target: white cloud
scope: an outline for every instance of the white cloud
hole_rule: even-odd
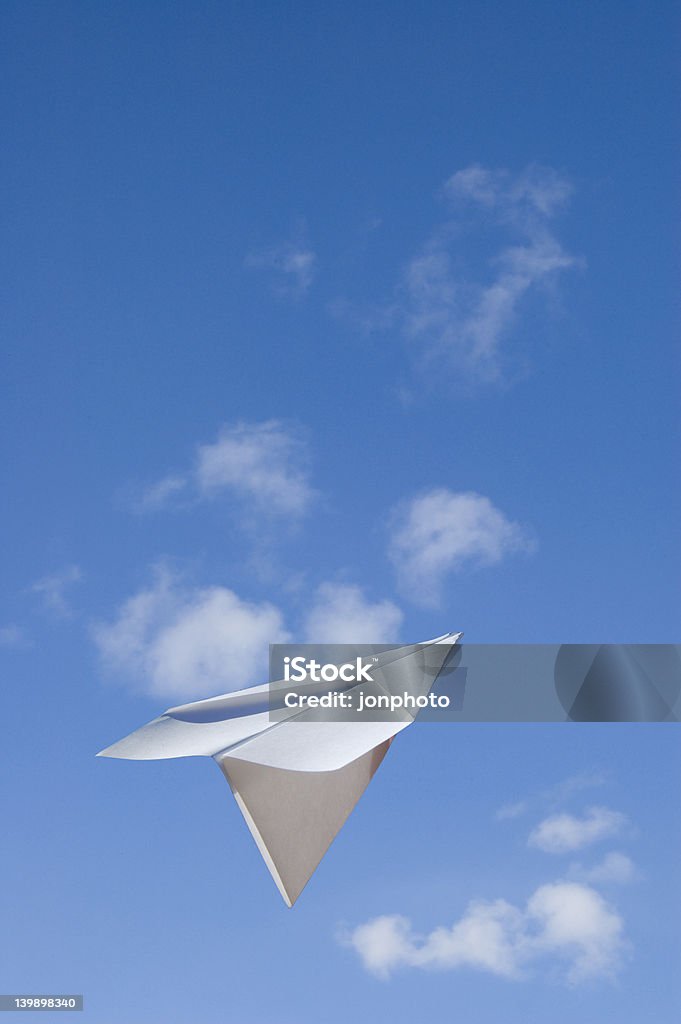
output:
[[[395,604],[387,600],[372,602],[366,598],[361,588],[355,585],[332,583],[324,583],[317,589],[313,604],[305,619],[304,632],[308,643],[389,643],[397,640],[404,615]]]
[[[505,900],[471,902],[462,917],[451,926],[441,926],[422,937],[413,932],[409,919],[399,915],[380,916],[357,927],[342,940],[357,952],[366,970],[384,979],[397,969],[406,967],[436,970],[477,969],[509,979],[520,979],[528,976],[530,968],[544,962],[552,974],[557,967],[567,981],[574,984],[591,978],[615,975],[625,952],[622,917],[593,888],[576,882],[559,881],[541,886],[531,895],[524,909],[516,907]]]
[[[174,699],[187,700],[249,686],[266,678],[268,644],[285,642],[289,639],[280,610],[268,602],[256,603],[245,601],[226,587],[186,588],[165,569],[159,569],[151,587],[137,593],[122,604],[112,622],[99,624],[94,629],[94,638],[104,663],[110,671],[122,674],[150,693]]]
[[[627,884],[635,880],[638,876],[638,872],[632,860],[626,854],[616,851],[609,853],[598,863],[590,867],[575,863],[570,866],[569,873],[571,877],[587,882],[597,884]]]
[[[440,488],[425,493],[398,506],[393,515],[389,549],[389,555],[396,568],[401,590],[422,604],[431,605],[438,603],[444,576],[465,566],[488,566],[499,562],[507,555],[519,550],[529,550],[532,545],[521,525],[511,521],[484,496],[471,492],[453,492],[445,488]]]
[[[459,379],[495,380],[501,376],[502,344],[517,322],[524,296],[579,262],[562,248],[550,229],[549,222],[572,192],[569,183],[550,168],[530,167],[515,177],[506,171],[490,171],[475,164],[454,174],[444,186],[444,195],[453,205],[455,214],[435,231],[405,269],[398,301],[388,308],[390,322],[400,321],[406,335],[424,353],[427,367],[455,369]],[[478,251],[480,244],[487,241],[491,230],[500,235],[486,262],[485,272],[472,268],[466,258],[467,251]],[[465,231],[472,231],[475,237],[473,246],[465,241]]]
[[[274,276],[274,290],[277,294],[299,298],[309,290],[315,275],[317,264],[317,255],[307,244],[297,241],[269,247],[250,254],[246,260],[246,265],[253,268],[270,270]]]
[[[40,596],[46,609],[58,616],[64,618],[70,617],[73,613],[67,600],[66,593],[71,587],[82,579],[82,570],[76,565],[71,565],[62,571],[42,578],[30,586],[30,590]]]
[[[387,978],[394,969],[409,964],[413,956],[414,948],[409,919],[400,915],[382,915],[358,926],[347,935],[341,935],[341,941],[354,949],[359,955],[365,968],[371,973],[381,978]]]
[[[188,587],[165,567],[158,567],[151,585],[124,601],[111,620],[93,626],[93,636],[105,668],[153,695],[185,700],[246,687],[267,679],[269,644],[291,641],[280,609],[268,602],[247,602],[225,586]],[[353,643],[396,641],[403,615],[390,600],[370,602],[358,586],[325,582],[317,589],[304,621],[304,634],[308,642]]]
[[[255,511],[261,514],[297,517],[306,511],[314,497],[307,470],[308,455],[305,444],[296,431],[277,420],[251,423],[241,422],[223,427],[216,441],[198,446],[192,471],[184,475],[172,474],[151,485],[136,503],[137,511],[156,510],[171,502],[180,491],[189,491],[196,500],[206,500],[226,491],[242,502],[250,513]]]
[[[227,487],[253,501],[263,509],[286,514],[300,514],[305,510],[313,496],[304,467],[305,454],[300,440],[277,421],[269,421],[258,424],[239,424],[231,428],[224,428],[216,443],[200,446],[198,450],[196,476],[200,491],[207,496]]]
[[[569,981],[578,982],[591,977],[613,974],[619,965],[623,951],[623,921],[617,912],[591,887],[575,882],[556,882],[540,887],[528,901],[527,910],[528,916],[539,928],[539,934],[529,939],[529,948],[539,952],[550,951],[564,955],[570,962],[567,976]]]
[[[549,816],[537,825],[529,835],[528,845],[550,853],[562,853],[574,851],[601,840],[619,834],[628,822],[626,816],[620,812],[603,807],[591,807],[581,819],[568,813],[560,813]]]

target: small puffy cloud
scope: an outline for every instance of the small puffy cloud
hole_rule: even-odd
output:
[[[341,942],[353,948],[359,955],[366,970],[380,978],[387,978],[396,968],[411,964],[414,951],[414,941],[412,936],[411,923],[408,918],[396,914],[376,917],[358,926],[347,935],[341,935]]]
[[[345,941],[360,955],[364,968],[384,980],[397,968],[414,967],[444,970],[466,967],[480,969],[506,977],[518,976],[520,966],[518,948],[523,928],[523,914],[503,899],[490,902],[472,902],[462,917],[451,926],[440,926],[424,937],[415,934],[408,919],[399,915],[389,915],[378,917],[354,929]]]
[[[569,872],[570,876],[579,880],[595,884],[609,884],[624,885],[636,880],[638,876],[638,871],[632,860],[625,853],[614,851],[607,854],[600,862],[590,867],[577,863],[571,865]]]
[[[105,666],[112,672],[123,675],[149,693],[178,700],[188,700],[248,686],[266,679],[268,643],[282,643],[289,639],[280,610],[268,602],[247,602],[226,587],[187,588],[165,569],[159,569],[151,587],[138,592],[123,603],[112,621],[94,626],[94,639]]]
[[[224,426],[215,441],[197,446],[193,468],[188,473],[168,475],[147,488],[135,504],[136,511],[153,511],[168,505],[181,492],[190,494],[194,500],[207,500],[225,492],[239,500],[248,511],[270,516],[298,517],[306,511],[314,497],[307,470],[308,454],[304,442],[295,430],[276,420],[252,423],[242,422]]]
[[[451,925],[438,927],[424,936],[415,933],[408,918],[398,915],[381,916],[359,925],[341,940],[357,952],[364,967],[377,977],[386,979],[397,969],[413,968],[440,970],[475,969],[509,979],[529,978],[533,967],[546,963],[551,974],[559,973],[572,985],[592,978],[613,976],[621,965],[626,948],[623,936],[623,921],[617,911],[593,888],[577,882],[561,881],[541,886],[531,895],[523,909],[503,900],[471,902],[461,918]]]
[[[554,882],[540,887],[528,901],[527,916],[539,929],[538,934],[529,939],[529,949],[538,953],[551,952],[567,957],[569,963],[567,979],[575,983],[594,977],[612,975],[620,964],[623,947],[623,919],[594,888],[575,882]]]
[[[197,453],[196,480],[202,494],[210,495],[224,489],[230,489],[266,511],[297,515],[305,511],[313,496],[305,468],[306,456],[301,441],[278,421],[268,421],[260,424],[240,424],[222,430],[216,442],[200,446]]]
[[[304,631],[307,643],[389,643],[397,640],[403,617],[401,610],[389,600],[373,602],[367,599],[359,586],[339,583],[324,583],[317,589],[312,606],[307,614],[304,625]]]
[[[529,835],[528,845],[549,853],[558,854],[575,851],[596,842],[619,834],[627,824],[627,817],[620,812],[603,807],[591,807],[582,818],[568,813],[560,813],[549,816],[538,824]]]
[[[308,291],[313,281],[317,266],[317,254],[307,245],[299,241],[297,242],[288,242],[251,253],[246,260],[246,265],[251,268],[268,270],[273,274],[274,282],[273,289],[278,295],[300,298]]]
[[[438,602],[443,581],[446,575],[466,567],[489,566],[497,563],[513,552],[530,549],[532,545],[523,527],[507,518],[488,498],[473,492],[453,492],[445,488],[429,491],[399,505],[393,512],[388,554],[396,568],[401,590],[423,605],[433,605]]]
[[[32,592],[38,594],[41,598],[45,608],[61,618],[69,618],[73,613],[67,598],[67,593],[71,587],[82,579],[82,570],[76,565],[71,565],[60,572],[46,576],[35,582],[30,588]]]

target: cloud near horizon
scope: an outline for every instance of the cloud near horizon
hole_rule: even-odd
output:
[[[533,543],[523,526],[510,520],[485,496],[472,492],[454,492],[444,488],[437,488],[400,503],[392,512],[389,542],[389,556],[396,570],[400,590],[422,605],[433,606],[438,603],[446,576],[463,568],[473,568],[497,564],[514,552],[532,550]]]
[[[617,911],[593,887],[577,882],[563,880],[539,886],[529,898],[524,908],[517,907],[503,899],[471,902],[462,916],[451,925],[439,926],[426,935],[415,934],[409,919],[401,915],[386,915],[373,918],[341,937],[341,941],[357,953],[365,969],[380,979],[388,979],[395,971],[406,968],[445,971],[467,968],[483,971],[510,980],[522,980],[530,977],[533,969],[548,964],[547,973],[555,975],[573,985],[592,979],[615,976],[621,966],[626,949],[623,920]]]

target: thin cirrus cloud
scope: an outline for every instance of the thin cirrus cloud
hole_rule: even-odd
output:
[[[544,798],[556,803],[563,802],[588,789],[602,787],[608,782],[608,774],[599,769],[579,771],[546,790],[544,794]]]
[[[581,818],[568,813],[558,813],[545,818],[531,832],[528,838],[528,845],[548,853],[559,854],[576,851],[597,842],[618,835],[625,829],[627,822],[626,816],[620,812],[604,807],[596,806],[588,809]]]
[[[281,609],[270,602],[246,601],[226,586],[190,587],[163,565],[155,569],[153,581],[123,602],[109,621],[96,624],[91,632],[105,670],[133,687],[154,696],[180,700],[189,700],[242,688],[267,680],[268,645],[292,640]],[[308,642],[388,642],[394,639],[402,619],[401,611],[389,601],[371,601],[358,586],[327,583],[318,588],[304,616],[304,631]]]
[[[626,885],[638,879],[639,873],[634,863],[628,855],[618,851],[612,851],[604,856],[602,860],[590,867],[576,862],[570,866],[569,873],[570,877],[592,884],[613,885]]]
[[[573,797],[584,790],[605,785],[608,779],[607,774],[600,770],[585,770],[574,774],[526,799],[510,801],[500,806],[496,811],[494,816],[497,821],[506,821],[516,819],[525,814],[538,802],[555,806]]]
[[[16,624],[7,624],[0,627],[0,647],[11,648],[18,648],[27,645],[27,637],[24,629]]]
[[[450,209],[447,219],[437,227],[406,266],[393,304],[375,315],[376,327],[398,326],[425,367],[454,368],[459,378],[487,382],[499,380],[507,360],[505,346],[519,324],[523,301],[544,286],[554,285],[559,275],[582,262],[564,250],[555,235],[552,222],[573,191],[569,182],[552,169],[532,165],[518,174],[471,165],[451,175],[441,192]]]
[[[495,565],[514,552],[533,550],[533,542],[525,528],[509,519],[485,496],[472,492],[455,492],[440,487],[401,503],[392,512],[388,554],[396,570],[400,589],[421,605],[432,606],[439,602],[445,577],[451,573],[466,568]]]
[[[248,510],[269,516],[299,517],[307,511],[316,494],[309,482],[307,446],[299,431],[277,420],[259,422],[241,422],[223,427],[215,441],[197,446],[192,466],[188,472],[168,475],[145,489],[134,505],[137,512],[152,512],[172,505],[180,495],[194,501],[210,500],[222,494],[228,494],[242,503]]]
[[[341,937],[341,941],[357,953],[364,968],[378,978],[385,979],[398,970],[407,968],[446,971],[469,968],[512,980],[525,980],[543,966],[548,974],[574,984],[601,977],[614,977],[622,965],[627,948],[624,936],[624,923],[618,911],[592,887],[578,882],[562,880],[540,886],[532,893],[524,907],[517,907],[504,899],[471,902],[463,915],[451,925],[439,926],[423,937],[415,933],[408,918],[398,915],[385,915],[370,920]]]
[[[74,613],[68,597],[70,589],[83,579],[83,573],[78,565],[70,565],[63,570],[43,577],[31,585],[30,590],[39,596],[45,609],[60,618],[70,618]]]
[[[495,814],[495,819],[499,821],[512,820],[517,819],[527,812],[528,808],[528,802],[523,800],[507,803],[498,808]]]
[[[134,503],[135,510],[141,513],[157,511],[170,504],[173,498],[188,487],[188,480],[180,476],[167,476],[146,488],[138,497]]]
[[[313,282],[317,266],[317,254],[306,244],[299,241],[291,241],[272,246],[250,253],[246,259],[246,267],[268,271],[272,278],[272,289],[278,295],[299,299],[307,293]]]

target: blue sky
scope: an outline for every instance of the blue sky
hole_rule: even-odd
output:
[[[401,738],[294,911],[284,910],[216,768],[202,760],[143,764],[94,761],[94,753],[171,704],[264,680],[270,640],[418,640],[455,628],[475,642],[678,641],[678,105],[677,4],[465,4],[9,3],[2,7],[3,238],[3,428],[5,553],[0,628],[5,713],[0,968],[1,990],[83,990],[90,1021],[345,1020],[351,1012],[402,1020],[446,1014],[466,1024],[516,1020],[672,1022],[680,999],[670,980],[678,934],[678,741],[673,727],[420,726]],[[592,976],[575,967],[578,943],[549,942],[545,900],[575,897],[590,892]],[[496,900],[507,901],[499,933],[513,962],[463,963],[454,929]],[[385,919],[403,944],[380,979],[368,969],[360,927]],[[547,851],[529,841],[535,830],[558,815],[573,847]],[[447,964],[421,963],[432,931],[452,929]]]

